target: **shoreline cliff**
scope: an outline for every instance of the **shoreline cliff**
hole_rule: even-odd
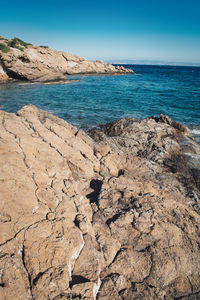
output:
[[[122,66],[114,66],[110,64],[107,64],[102,61],[98,60],[94,62],[79,56],[71,54],[67,52],[52,50],[46,46],[35,46],[25,42],[17,38],[10,39],[6,39],[0,36],[0,82],[5,82],[11,79],[38,82],[49,82],[53,81],[66,80],[66,75],[83,74],[107,74],[111,75],[126,74],[134,74],[133,70],[127,69]]]
[[[1,111],[0,150],[1,196],[0,207],[0,299],[7,299],[100,299],[143,299],[147,300],[196,299],[200,296],[200,257],[199,246],[200,212],[199,202],[200,194],[198,179],[199,175],[189,163],[184,154],[183,141],[189,143],[194,152],[199,153],[199,147],[191,138],[189,129],[166,116],[154,117],[142,120],[124,119],[91,129],[88,134],[72,126],[63,120],[33,106],[29,105],[24,107],[15,114]]]

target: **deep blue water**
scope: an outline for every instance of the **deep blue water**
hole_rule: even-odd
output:
[[[70,123],[79,127],[90,127],[95,125],[124,117],[132,117],[141,118],[162,113],[168,115],[173,119],[192,126],[196,130],[200,130],[200,67],[160,66],[132,65],[125,66],[134,69],[137,75],[107,76],[76,76],[71,78],[81,80],[70,84],[45,85],[41,84],[22,84],[16,83],[0,85],[0,109],[10,112],[15,112],[23,106],[31,103],[42,109],[49,111],[63,118]]]

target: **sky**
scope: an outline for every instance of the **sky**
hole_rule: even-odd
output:
[[[18,37],[28,42],[38,45],[47,45],[54,49],[67,51],[93,60],[97,59],[110,60],[144,60],[182,62],[200,63],[200,0],[122,0],[124,1],[112,0],[76,0],[28,0],[24,1],[20,0],[0,0],[0,35],[9,38]]]

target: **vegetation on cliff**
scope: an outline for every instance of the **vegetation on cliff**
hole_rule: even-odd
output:
[[[31,44],[24,41],[16,37],[15,37],[11,39],[7,39],[2,36],[0,36],[0,40],[4,42],[2,43],[0,43],[0,50],[4,53],[6,53],[10,51],[10,47],[13,48],[20,49],[18,50],[24,51],[24,47],[25,49],[28,45],[32,45]]]
[[[39,47],[46,48],[46,49],[50,47],[44,45],[40,45]]]
[[[10,50],[10,48],[3,43],[0,43],[0,51],[2,51],[4,53],[8,53]]]

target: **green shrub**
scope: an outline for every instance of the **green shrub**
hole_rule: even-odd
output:
[[[28,43],[27,43],[20,39],[16,37],[12,38],[14,39],[8,39],[10,40],[3,38],[5,37],[0,36],[0,40],[4,40],[6,42],[7,46],[5,44],[1,43],[1,47],[0,50],[4,52],[4,53],[8,53],[6,52],[10,51],[10,47],[18,49],[21,51],[24,51],[24,47],[28,47],[27,46],[32,44]]]
[[[0,51],[4,52],[5,53],[9,52],[10,50],[10,48],[4,44],[2,43],[0,43]]]
[[[13,39],[12,39],[15,43],[20,44],[22,46],[27,47],[27,46],[32,44],[25,42],[22,40],[16,37]]]
[[[19,46],[22,44],[20,44],[14,39],[11,40],[7,41],[7,45],[10,47],[20,49],[18,50],[24,51],[24,47]]]
[[[12,40],[9,40],[5,43],[7,43],[7,46],[12,47]]]
[[[48,48],[50,47],[43,45],[38,46],[44,48]]]
[[[24,51],[24,47],[21,47],[17,45],[13,48],[16,48],[22,51]]]
[[[25,42],[18,38],[14,38],[12,39],[8,41],[7,40],[7,45],[13,48],[16,48],[23,51],[25,49],[20,46],[27,47],[28,45],[32,45],[30,44]]]
[[[9,47],[16,48],[17,45],[18,47],[18,44],[16,40],[14,39],[12,39],[8,41],[7,44]]]

